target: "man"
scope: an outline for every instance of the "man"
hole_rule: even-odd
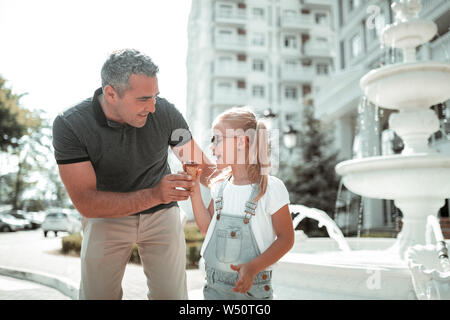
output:
[[[158,97],[159,91],[157,77],[158,68],[149,57],[135,50],[127,49],[112,53],[103,66],[101,71],[102,87],[95,91],[94,96],[67,110],[58,116],[53,122],[53,144],[61,178],[74,205],[83,216],[83,240],[81,252],[81,272],[80,299],[122,299],[121,282],[132,251],[133,243],[137,243],[149,290],[148,299],[187,299],[185,264],[185,241],[180,219],[180,212],[177,202],[188,199],[193,182],[187,174],[171,174],[167,160],[169,145],[181,161],[199,161],[204,173],[201,178],[202,184],[207,185],[209,176],[215,167],[206,157],[192,138],[187,124],[180,112],[165,99]]]

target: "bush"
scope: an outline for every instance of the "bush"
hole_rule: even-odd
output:
[[[74,253],[78,255],[80,254],[82,241],[82,237],[80,233],[76,233],[68,236],[63,237],[62,240],[62,252],[63,254],[67,254]]]

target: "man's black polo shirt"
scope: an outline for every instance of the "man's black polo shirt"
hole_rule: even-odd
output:
[[[53,123],[53,144],[55,157],[58,164],[67,164],[85,161],[91,161],[96,174],[98,191],[127,192],[153,187],[166,175],[171,173],[168,163],[168,146],[185,145],[191,138],[188,125],[180,112],[164,98],[156,97],[155,112],[149,114],[146,124],[141,129],[107,120],[98,100],[98,96],[102,94],[102,88],[95,90],[94,96],[67,110],[56,117]],[[149,213],[176,205],[176,201],[168,204],[162,204],[148,209],[139,213]]]

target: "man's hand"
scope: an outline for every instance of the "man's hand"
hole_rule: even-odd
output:
[[[189,175],[183,174],[170,174],[163,177],[160,181],[153,189],[155,199],[157,202],[166,204],[171,202],[178,201],[183,201],[188,199],[191,194],[190,188],[194,186],[194,183]],[[182,188],[186,190],[176,189],[178,188]]]
[[[239,274],[239,278],[234,288],[233,289],[234,292],[246,293],[250,290],[252,286],[254,281],[254,277],[256,276],[257,272],[255,272],[249,263],[245,263],[247,264],[231,265],[233,264],[230,265],[231,269],[238,272]]]

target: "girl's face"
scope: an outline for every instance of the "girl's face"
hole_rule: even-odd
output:
[[[213,127],[213,136],[211,142],[211,146],[212,154],[216,157],[218,169],[222,169],[230,165],[241,164],[245,164],[245,153],[241,152],[243,150],[240,139],[241,141],[242,136],[238,136],[234,130],[230,128],[226,128],[223,123],[219,123]]]

